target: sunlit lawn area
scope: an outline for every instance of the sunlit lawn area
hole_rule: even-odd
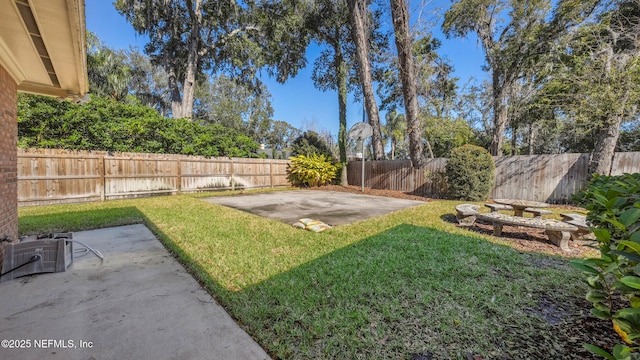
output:
[[[410,359],[418,354],[433,354],[435,359],[466,358],[468,354],[480,354],[486,358],[584,358],[588,353],[575,353],[585,341],[580,330],[575,332],[573,316],[583,307],[586,290],[581,274],[568,265],[568,259],[533,253],[522,253],[499,243],[498,239],[460,229],[446,219],[454,213],[455,202],[438,201],[320,233],[307,232],[276,221],[202,201],[196,196],[177,196],[69,205],[20,208],[20,234],[72,231],[144,222],[244,328],[275,358],[296,359],[321,358]]]

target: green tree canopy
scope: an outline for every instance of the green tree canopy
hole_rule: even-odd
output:
[[[131,70],[127,63],[127,55],[122,51],[116,51],[103,45],[97,37],[93,33],[87,32],[87,63],[90,92],[95,95],[112,97],[117,100],[123,100],[129,93],[129,83],[132,75]]]
[[[170,119],[161,116],[153,109],[137,104],[119,102],[113,99],[93,96],[90,102],[80,105],[41,96],[26,94],[19,94],[18,109],[18,124],[19,146],[24,147],[59,148],[74,150],[91,150],[180,154],[191,155],[241,157],[254,157],[259,146],[252,139],[233,129],[217,124],[209,124],[203,125],[183,119]]]
[[[493,122],[491,132],[491,153],[495,156],[501,155],[504,136],[510,117],[510,106],[514,99],[513,95],[519,80],[538,71],[547,64],[547,58],[541,55],[546,54],[557,39],[588,17],[601,0],[576,1],[572,0],[561,0],[552,5],[550,0],[457,0],[444,15],[443,30],[447,36],[463,37],[470,33],[475,33],[478,37],[485,55],[486,69],[490,72],[492,101],[491,106]]]
[[[434,157],[449,157],[451,149],[467,144],[476,144],[477,141],[474,130],[470,127],[468,123],[461,118],[439,118],[424,114],[422,120],[425,125],[426,136],[430,139],[433,151]]]
[[[385,118],[386,122],[383,128],[383,132],[390,144],[390,157],[392,161],[397,157],[403,157],[408,156],[408,145],[406,140],[407,122],[404,114],[401,114],[394,110],[387,112]]]
[[[283,121],[275,120],[271,122],[271,127],[268,138],[266,143],[272,147],[277,150],[282,150],[288,148],[292,145],[294,140],[300,135],[300,130],[292,126],[288,123]]]
[[[304,155],[308,157],[314,155],[322,155],[329,159],[335,162],[336,160],[333,155],[331,150],[324,140],[314,131],[305,131],[302,135],[295,139],[292,145],[292,155]]]
[[[271,129],[273,110],[271,103],[271,95],[264,84],[259,85],[258,91],[254,91],[249,87],[225,75],[219,75],[209,82],[205,82],[198,88],[195,106],[195,117],[198,121],[213,124],[220,124],[244,133],[259,143],[266,143]]]
[[[129,101],[132,96],[142,104],[155,109],[162,115],[170,113],[167,78],[164,72],[157,66],[152,64],[147,56],[132,48],[126,51],[113,49],[103,44],[95,34],[88,32],[87,39],[87,61],[89,85],[89,92],[100,97],[108,97],[124,102]]]
[[[621,125],[625,122],[636,120],[638,106],[640,102],[640,90],[637,85],[640,81],[640,3],[636,0],[616,1],[612,7],[605,9],[594,21],[583,24],[577,32],[571,34],[565,47],[558,57],[553,80],[547,85],[547,90],[556,96],[557,101],[556,106],[565,116],[569,117],[592,134],[593,154],[590,164],[591,171],[600,174],[609,175],[616,145],[620,134]]]
[[[172,107],[172,117],[177,118],[185,117],[192,118],[195,88],[199,77],[207,71],[227,74],[247,84],[255,84],[259,82],[256,76],[257,70],[265,68],[268,73],[276,76],[277,80],[283,82],[306,64],[305,51],[309,41],[304,24],[304,15],[307,5],[306,1],[294,1],[279,2],[270,0],[252,1],[181,0],[159,1],[133,0],[116,0],[115,5],[119,12],[124,15],[138,33],[148,35],[150,40],[145,49],[154,64],[161,65],[167,74]]]

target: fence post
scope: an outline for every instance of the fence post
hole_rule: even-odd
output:
[[[99,161],[98,168],[99,166],[100,183],[100,195],[101,201],[105,201],[105,190],[106,192],[105,175],[106,171],[104,155],[103,155],[99,157]]]
[[[182,182],[181,175],[181,161],[180,157],[177,161],[177,167],[178,165],[177,172],[177,190],[178,194],[181,194],[181,180]]]
[[[271,161],[269,161],[269,165],[270,179],[270,188],[274,188],[274,183],[273,166],[273,162]]]
[[[234,173],[234,163],[232,158],[230,158],[230,176],[231,190],[234,191],[235,189],[235,181],[233,177]]]

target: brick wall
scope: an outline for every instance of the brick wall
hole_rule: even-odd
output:
[[[0,65],[0,240],[7,239],[17,243],[18,237],[17,192],[17,94],[16,83],[8,73]],[[2,246],[0,246],[0,270],[2,262]]]

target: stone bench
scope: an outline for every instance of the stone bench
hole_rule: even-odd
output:
[[[581,214],[571,213],[561,213],[560,216],[561,216],[563,221],[571,221],[576,220],[582,222],[586,224],[586,216]]]
[[[581,214],[571,213],[561,213],[560,215],[565,223],[576,226],[579,229],[576,231],[571,233],[571,239],[573,240],[590,242],[596,239],[586,222],[586,216]]]
[[[528,212],[533,214],[535,218],[541,218],[543,214],[544,215],[547,215],[552,214],[552,211],[538,208],[526,208],[525,207],[524,212]]]
[[[524,212],[528,212],[534,214],[535,217],[540,218],[543,216],[541,215],[547,215],[552,213],[552,211],[538,208],[532,208],[528,207],[523,210]],[[500,210],[513,210],[513,207],[509,205],[498,204],[489,203],[484,205],[490,209],[491,209],[491,212],[497,212]]]
[[[513,210],[513,207],[509,205],[497,204],[492,204],[487,203],[486,205],[485,203],[485,207],[489,207],[487,208],[491,209],[491,212],[497,212],[500,210]]]
[[[527,218],[494,212],[488,213],[478,214],[476,218],[493,223],[493,234],[501,237],[503,225],[519,226],[544,229],[546,234],[550,241],[565,251],[569,251],[568,242],[571,237],[571,233],[578,230],[577,226],[572,225],[555,219]]]
[[[471,226],[475,223],[476,217],[478,214],[479,206],[472,204],[460,204],[455,207],[456,211],[456,217],[460,225]]]

